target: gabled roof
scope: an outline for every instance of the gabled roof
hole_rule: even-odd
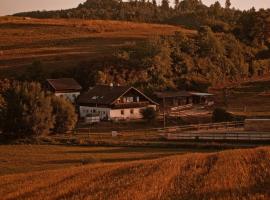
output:
[[[72,78],[63,78],[59,79],[47,79],[48,84],[57,92],[57,91],[62,92],[67,91],[65,92],[72,91],[78,91],[82,90],[82,88],[77,81]]]
[[[77,102],[80,104],[93,104],[106,105],[110,105],[114,103],[117,99],[124,95],[128,92],[133,89],[139,93],[151,102],[151,103],[156,104],[158,104],[134,87],[124,86],[116,86],[102,85],[98,85],[90,89],[89,90],[89,91],[80,95]]]

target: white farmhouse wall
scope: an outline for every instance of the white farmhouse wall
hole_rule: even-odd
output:
[[[141,119],[142,117],[140,110],[144,108],[135,108],[133,109],[116,109],[110,110],[110,119],[114,120],[117,119],[121,120],[134,119]]]
[[[94,114],[98,114],[100,115],[100,119],[106,119],[104,118],[109,117],[110,113],[110,108],[93,107],[81,106],[80,106],[80,117],[84,118],[85,117],[88,115]]]
[[[104,108],[98,107],[94,107],[80,106],[79,110],[80,112],[80,117],[84,118],[88,115],[94,114],[98,114],[100,115],[100,119],[117,120],[128,120],[141,119],[142,117],[141,110],[146,108],[147,107],[141,108],[137,108],[119,109]],[[156,105],[151,105],[148,107],[152,107],[155,109],[156,109]]]
[[[74,92],[72,93],[55,93],[55,96],[62,97],[63,97],[69,100],[73,103],[75,103],[76,98],[80,95],[80,92]]]

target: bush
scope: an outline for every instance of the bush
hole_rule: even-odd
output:
[[[141,113],[143,117],[143,119],[147,120],[148,121],[152,121],[156,119],[157,118],[157,114],[155,109],[151,107],[149,107],[147,108],[142,110]]]
[[[213,113],[212,118],[213,122],[222,122],[233,121],[234,119],[233,115],[229,113],[224,109],[220,108],[216,108]]]
[[[52,99],[52,103],[54,119],[54,132],[57,133],[65,133],[74,129],[77,122],[77,115],[76,115],[74,106],[67,100],[63,98],[53,96]]]
[[[9,87],[2,91],[0,91],[2,105],[0,109],[0,118],[1,120],[0,127],[4,134],[5,133],[12,134],[17,137],[24,136],[34,136],[43,134],[48,132],[53,126],[52,109],[51,104],[50,97],[46,95],[44,91],[42,91],[40,84],[36,83],[24,83],[14,82],[9,85]]]
[[[0,133],[3,133],[6,138],[14,139],[18,138],[27,137],[39,136],[44,134],[48,134],[52,130],[57,133],[64,133],[70,130],[73,130],[77,122],[77,117],[74,106],[66,99],[49,95],[44,91],[42,89],[39,83],[20,82],[16,81],[0,80]]]

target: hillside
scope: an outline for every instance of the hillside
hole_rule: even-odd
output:
[[[233,85],[226,86],[227,89],[225,97],[224,92],[224,88],[212,88],[208,91],[216,95],[215,99],[217,106],[224,107],[229,111],[236,115],[240,115],[250,117],[270,117],[270,103],[269,99],[270,95],[270,80],[269,76],[261,79],[256,79],[238,83]],[[225,101],[227,102],[227,106],[225,105]]]
[[[265,200],[270,198],[270,148],[260,148],[251,150],[240,150],[228,151],[220,153],[204,154],[190,154],[146,161],[139,161],[127,163],[105,164],[77,167],[61,170],[56,170],[39,172],[17,175],[0,176],[0,194],[3,199],[113,199],[175,199],[184,199],[188,200],[197,199],[247,199],[256,199]]]
[[[190,30],[175,26],[166,25],[150,24],[127,22],[94,20],[66,19],[37,19],[14,17],[1,17],[0,22],[0,69],[7,69],[11,67],[19,67],[29,65],[35,60],[39,60],[43,62],[46,67],[56,68],[61,67],[77,66],[80,61],[87,61],[99,57],[111,56],[119,47],[130,45],[135,41],[139,41],[157,35],[172,35],[176,30],[187,34],[193,34],[197,32]]]

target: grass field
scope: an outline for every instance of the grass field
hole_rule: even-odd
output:
[[[174,156],[151,160],[126,162],[105,164],[96,164],[46,171],[21,174],[0,176],[0,195],[2,200],[13,199],[31,199],[35,200],[58,199],[82,199],[139,200],[153,199],[158,200],[196,200],[200,199],[231,200],[266,200],[270,199],[270,148],[261,148],[257,149],[227,151],[219,153],[211,153],[203,154],[199,153]],[[56,147],[55,151],[60,151]]]
[[[55,69],[59,67],[63,68],[77,65],[81,61],[90,60],[94,58],[108,56],[113,54],[115,50],[122,46],[130,45],[134,42],[143,40],[147,38],[159,35],[170,35],[177,31],[192,35],[197,32],[190,30],[175,26],[166,25],[150,24],[126,22],[113,21],[65,19],[27,19],[15,17],[0,17],[0,69],[4,69],[9,70],[11,67],[16,68],[31,64],[34,60],[41,60],[48,67]]]
[[[237,115],[241,115],[249,117],[270,117],[270,78],[263,78],[265,79],[254,81],[246,82],[230,88],[228,90],[226,100],[227,98],[227,110]],[[223,93],[221,89],[210,90],[216,95],[215,100],[218,106],[224,106],[225,99]]]
[[[86,147],[47,145],[2,145],[0,148],[0,176],[8,174],[31,172],[36,171],[69,167],[72,166],[79,166],[83,164],[111,163],[116,162],[120,162],[158,158],[171,155],[188,153],[196,151],[173,148],[138,148],[116,147]]]

